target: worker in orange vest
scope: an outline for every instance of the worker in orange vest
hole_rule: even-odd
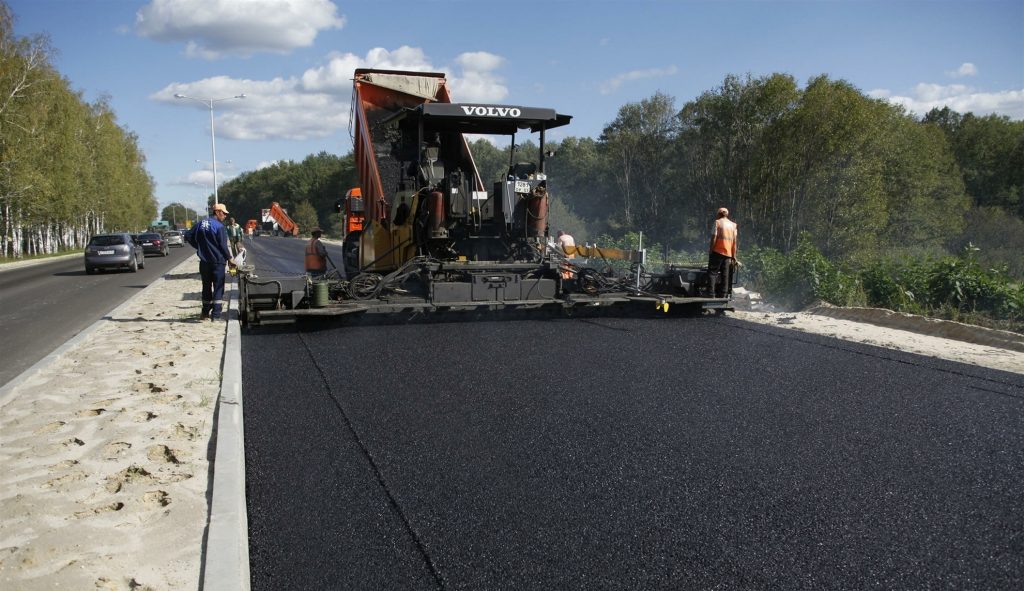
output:
[[[305,248],[305,266],[306,272],[314,278],[323,276],[327,270],[327,251],[325,245],[319,240],[322,235],[322,230],[317,227],[311,231],[311,239]]]
[[[708,268],[711,275],[714,288],[714,297],[722,298],[731,293],[732,273],[734,266],[738,266],[737,253],[737,225],[728,218],[729,212],[727,208],[721,206],[718,210],[711,237]]]

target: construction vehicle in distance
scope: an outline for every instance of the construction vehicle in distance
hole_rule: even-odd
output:
[[[358,248],[358,241],[365,224],[365,207],[360,187],[355,187],[346,192],[345,198],[335,203],[335,211],[343,215],[343,239],[345,243],[343,261],[347,255],[348,259],[345,263],[349,270],[358,270],[358,262],[354,258]]]
[[[272,202],[271,208],[262,210],[262,218],[265,225],[265,230],[274,235],[295,236],[299,236],[299,227],[288,215],[286,210],[281,207],[278,202]],[[268,228],[266,225],[272,225]]]
[[[360,187],[355,187],[346,192],[345,198],[335,204],[335,211],[343,215],[343,237],[353,233],[362,231],[365,218],[365,209]]]
[[[289,322],[302,317],[392,318],[446,312],[527,310],[571,314],[610,311],[664,312],[732,309],[730,297],[714,298],[714,278],[703,265],[668,265],[660,274],[647,270],[645,251],[578,246],[573,254],[561,251],[551,238],[547,219],[550,190],[545,164],[545,136],[547,131],[569,124],[571,117],[547,108],[452,103],[444,74],[366,69],[355,70],[352,112],[353,141],[359,188],[347,193],[346,209],[356,196],[363,211],[359,229],[347,227],[342,268],[315,282],[306,277],[260,279],[251,266],[240,270],[240,310],[242,322],[249,325]],[[506,176],[486,185],[475,163],[465,134],[505,136],[513,147],[519,131],[537,134],[539,150],[534,159],[518,162],[513,149]]]

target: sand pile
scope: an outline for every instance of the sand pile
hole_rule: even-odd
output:
[[[208,452],[218,394],[226,324],[198,321],[200,285],[196,259],[190,259],[122,305],[46,368],[16,386],[0,407],[0,585],[4,589],[196,589],[199,585],[201,552],[207,517]]]

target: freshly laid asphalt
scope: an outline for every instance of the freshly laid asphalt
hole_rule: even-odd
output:
[[[1024,375],[1010,374],[723,318],[575,319],[249,331],[241,342],[251,585],[253,589],[922,589],[1020,589],[1024,582]]]

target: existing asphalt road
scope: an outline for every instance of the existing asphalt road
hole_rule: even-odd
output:
[[[52,261],[0,270],[0,326],[4,330],[0,342],[0,386],[14,378],[168,271],[196,252],[192,247],[171,248],[168,257],[146,256],[145,267],[136,273],[108,271],[92,275],[85,274],[83,256],[62,257]]]
[[[723,318],[696,318],[482,322],[248,332],[242,340],[246,462],[252,586],[253,590],[351,588],[382,589],[1020,589],[1024,578],[1024,377]]]
[[[249,253],[247,262],[254,265],[256,274],[263,278],[280,276],[301,275],[305,273],[304,260],[304,249],[310,238],[262,236],[253,238],[244,238],[242,244]],[[324,242],[330,258],[338,265],[342,265],[342,249],[340,244],[329,242]]]

